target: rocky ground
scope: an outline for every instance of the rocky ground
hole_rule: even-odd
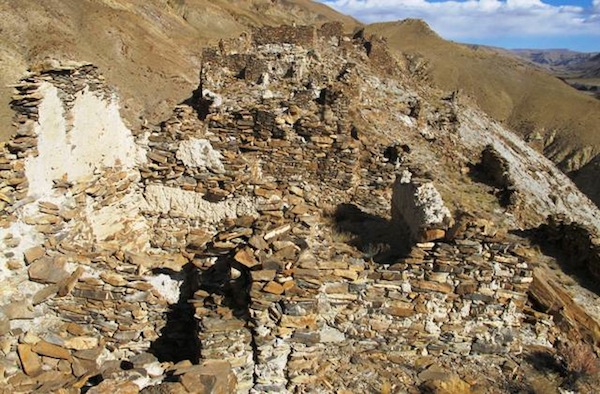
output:
[[[161,124],[130,130],[119,117],[117,99],[93,65],[69,64],[45,69],[20,81],[13,98],[18,130],[1,153],[0,291],[0,379],[5,392],[171,393],[226,392],[433,392],[437,393],[590,391],[597,373],[593,344],[600,340],[594,287],[580,276],[600,278],[599,212],[553,165],[504,128],[462,102],[458,93],[436,91],[401,73],[382,39],[343,35],[341,24],[316,27],[263,28],[204,51],[200,87]]]
[[[600,123],[600,102],[593,97],[575,89],[546,70],[533,65],[502,49],[465,45],[447,41],[441,38],[422,20],[409,19],[402,21],[371,24],[365,28],[369,33],[383,35],[409,70],[423,79],[424,83],[433,83],[445,90],[458,90],[475,105],[482,109],[495,120],[500,121],[552,161],[563,171],[568,174],[590,199],[600,206],[600,190],[597,183],[589,180],[597,178],[600,147],[600,134],[597,128]],[[589,66],[590,72],[594,69],[593,60]],[[593,77],[593,73],[585,75]]]

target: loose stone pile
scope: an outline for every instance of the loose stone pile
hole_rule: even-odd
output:
[[[512,238],[481,218],[453,218],[432,180],[410,163],[410,146],[398,149],[401,133],[365,134],[369,121],[358,114],[367,106],[375,118],[393,101],[400,130],[420,127],[427,142],[455,130],[457,106],[453,95],[442,112],[422,107],[418,95],[395,80],[383,81],[394,60],[380,40],[342,36],[340,25],[328,24],[317,30],[313,27],[266,28],[206,50],[199,89],[162,124],[132,133],[119,121],[109,122],[114,98],[91,65],[49,70],[19,83],[14,103],[19,131],[0,153],[0,240],[2,244],[0,310],[0,378],[12,392],[91,389],[87,392],[294,392],[348,390],[366,392],[388,379],[401,389],[415,384],[391,373],[398,365],[420,356],[502,355],[519,352],[524,340],[520,332],[532,269],[530,255]],[[108,120],[99,128],[80,119],[91,111]],[[52,167],[58,153],[67,149],[71,166]],[[537,326],[552,322],[532,322],[543,343],[545,332]],[[58,122],[63,134],[49,131]],[[379,357],[381,362],[370,364],[365,360]]]

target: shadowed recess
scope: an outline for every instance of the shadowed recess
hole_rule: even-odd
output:
[[[353,204],[339,204],[333,214],[334,224],[336,231],[352,234],[352,238],[348,243],[358,248],[363,253],[365,258],[369,258],[378,263],[390,263],[406,255],[410,250],[410,236],[407,228],[399,223],[365,212]]]

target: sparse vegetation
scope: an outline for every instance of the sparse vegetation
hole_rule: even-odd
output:
[[[389,381],[385,380],[382,384],[381,386],[380,393],[383,394],[388,394],[392,393],[392,386]]]

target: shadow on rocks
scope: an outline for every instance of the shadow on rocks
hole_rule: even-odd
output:
[[[176,272],[169,269],[160,268],[152,271],[153,275],[165,274],[176,280],[181,280],[180,295],[178,302],[170,306],[166,316],[166,325],[161,329],[160,337],[151,344],[150,352],[155,355],[160,362],[172,362],[176,363],[185,360],[189,360],[196,365],[199,361],[200,349],[200,344],[198,338],[198,325],[194,316],[195,312],[194,306],[187,301],[193,297],[194,292],[198,289],[198,276],[196,267],[192,264],[188,262],[183,268],[181,272]]]
[[[584,236],[579,237],[567,226],[561,226],[554,229],[551,222],[547,222],[542,224],[538,227],[525,230],[512,230],[511,233],[527,239],[533,244],[539,247],[542,254],[554,258],[561,271],[575,279],[577,283],[588,290],[600,295],[600,282],[592,273],[590,267],[596,265],[590,260],[595,257],[587,253],[587,245],[580,245],[575,241],[578,238],[584,239]]]
[[[225,255],[219,256],[214,264],[206,270],[201,272],[198,279],[199,288],[207,292],[213,300],[216,298],[223,298],[217,303],[221,306],[224,306],[231,309],[235,317],[242,320],[249,320],[250,289],[252,281],[251,275],[249,269],[233,259],[233,253],[229,253]],[[236,271],[236,275],[231,274]]]
[[[408,229],[403,225],[376,215],[370,214],[361,210],[360,208],[353,204],[339,204],[333,214],[334,227],[337,232],[351,234],[352,237],[348,243],[357,248],[363,253],[364,258],[371,259],[375,262],[383,264],[396,262],[397,259],[404,257],[410,252],[411,244]]]

